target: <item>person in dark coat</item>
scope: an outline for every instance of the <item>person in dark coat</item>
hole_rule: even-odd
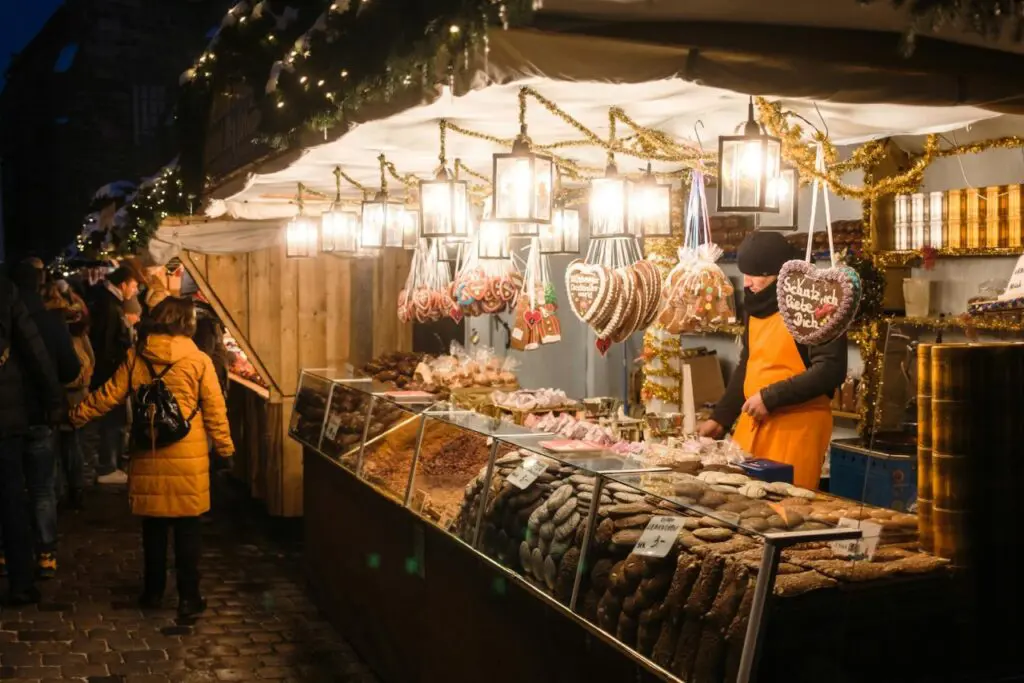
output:
[[[0,276],[0,526],[3,530],[3,547],[9,586],[8,604],[17,606],[38,602],[40,595],[35,585],[32,550],[32,533],[24,494],[25,484],[24,464],[25,440],[30,425],[29,406],[25,396],[25,386],[30,383],[34,385],[39,409],[50,426],[56,425],[63,419],[62,392],[52,360],[33,320],[13,283],[6,277]]]
[[[56,470],[58,458],[57,430],[50,422],[46,401],[42,399],[36,382],[26,376],[24,391],[29,426],[25,442],[25,455],[24,470],[32,516],[37,567],[41,578],[51,578],[56,574],[57,522]],[[20,298],[37,329],[62,386],[78,377],[81,367],[67,325],[61,312],[46,309],[41,293],[45,272],[30,260],[13,267],[11,274],[12,282],[18,287]],[[66,404],[62,391],[62,405]]]
[[[755,457],[787,463],[794,467],[794,484],[806,488],[817,488],[822,464],[832,433],[831,396],[844,380],[847,372],[847,342],[845,333],[827,344],[808,346],[797,343],[788,330],[778,309],[777,276],[787,261],[798,257],[794,249],[779,232],[755,231],[744,239],[737,252],[737,264],[744,277],[744,319],[743,347],[738,365],[712,416],[698,429],[702,436],[721,438],[736,423],[734,441]]]
[[[124,317],[124,303],[137,295],[139,282],[129,268],[121,267],[109,275],[101,288],[95,292],[90,307],[92,326],[90,330],[90,340],[97,360],[90,388],[96,390],[107,382],[125,359],[132,344],[132,335]],[[101,484],[127,484],[127,475],[121,468],[124,451],[124,430],[127,423],[127,413],[123,405],[105,415],[98,423],[100,441],[98,451],[97,482]]]

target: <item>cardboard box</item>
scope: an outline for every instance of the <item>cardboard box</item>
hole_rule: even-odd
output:
[[[725,385],[721,366],[716,352],[712,351],[706,354],[685,359],[681,361],[690,366],[693,384],[694,400],[694,406],[698,409],[706,403],[717,403],[725,393]]]

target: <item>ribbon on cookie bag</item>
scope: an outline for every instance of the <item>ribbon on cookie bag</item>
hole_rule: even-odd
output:
[[[733,285],[716,262],[724,252],[711,241],[709,217],[703,173],[699,170],[693,170],[687,212],[684,244],[678,251],[679,261],[669,273],[662,289],[663,306],[657,320],[671,334],[692,333],[710,331],[721,325],[735,322],[736,317]]]
[[[812,185],[811,213],[804,260],[792,260],[785,263],[778,276],[777,294],[780,314],[794,339],[799,343],[807,345],[821,345],[833,341],[845,332],[856,315],[862,295],[862,283],[854,268],[838,263],[833,240],[829,199],[827,186],[816,175]],[[829,253],[829,268],[818,269],[813,262],[813,239],[817,214],[819,187],[822,195]],[[818,141],[816,152],[816,169],[820,175],[825,172],[823,144]]]
[[[561,328],[557,315],[557,301],[554,287],[551,281],[548,260],[541,252],[539,239],[534,237],[529,244],[523,278],[523,287],[517,300],[515,320],[511,334],[511,347],[515,350],[526,351],[538,348],[544,344],[556,343],[561,340]]]
[[[428,245],[426,240],[421,240],[414,252],[410,269],[404,288],[400,292],[398,298],[398,317],[403,322],[434,322],[448,316],[461,321],[462,314],[451,295],[451,279],[447,264],[438,262],[436,250]]]

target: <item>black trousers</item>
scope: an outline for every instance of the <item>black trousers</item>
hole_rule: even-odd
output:
[[[174,530],[175,566],[179,598],[191,600],[200,598],[199,582],[200,578],[198,566],[201,552],[201,525],[199,517],[162,518],[156,517],[143,517],[144,581],[144,590],[147,595],[162,596],[166,588],[168,538],[170,530]]]

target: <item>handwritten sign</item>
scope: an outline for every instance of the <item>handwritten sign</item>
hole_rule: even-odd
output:
[[[799,343],[811,345],[827,343],[843,333],[856,313],[860,296],[859,278],[855,271],[845,266],[820,269],[808,262],[795,260],[786,262],[781,269],[778,281],[778,300],[780,313],[793,338]]]
[[[830,544],[833,553],[838,557],[859,560],[871,560],[878,545],[882,530],[882,526],[876,523],[848,518],[839,518],[837,528],[859,528],[862,532],[862,538],[844,541],[835,541]]]
[[[521,465],[508,475],[506,481],[520,489],[525,490],[536,481],[539,476],[545,472],[546,468],[546,464],[538,459],[534,458],[527,458]]]
[[[679,516],[656,516],[650,520],[633,549],[632,554],[648,557],[663,558],[668,554],[684,524],[684,518]]]
[[[838,306],[841,288],[838,283],[804,277],[795,277],[787,280],[781,284],[785,298],[785,305],[790,312],[790,320],[794,325],[811,333],[820,329],[829,321],[830,314],[834,312]]]
[[[608,273],[602,266],[588,264],[578,260],[569,264],[566,271],[566,285],[570,306],[577,317],[587,323],[605,297],[608,287]]]
[[[1003,293],[998,298],[999,301],[1010,301],[1024,297],[1024,254],[1018,260],[1015,265],[1008,283]]]

